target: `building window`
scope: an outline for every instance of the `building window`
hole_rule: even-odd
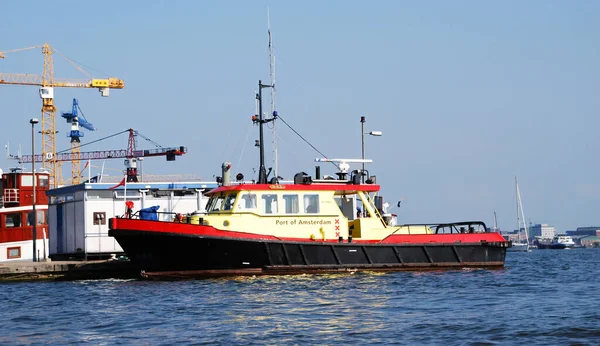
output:
[[[21,186],[24,187],[29,187],[33,186],[33,176],[31,175],[22,175],[21,178]]]
[[[38,210],[36,211],[37,217],[37,225],[42,225],[46,223],[45,216],[45,212],[42,210]],[[26,225],[30,227],[33,223],[33,211],[27,213],[27,221]]]
[[[8,259],[12,259],[21,258],[21,248],[19,247],[11,247],[7,248],[7,257]]]
[[[105,225],[106,223],[106,213],[104,212],[94,212],[93,215],[93,224],[96,225]]]
[[[8,228],[20,227],[22,226],[21,219],[21,214],[19,213],[13,213],[11,214],[5,214],[5,227]]]
[[[285,213],[288,214],[295,214],[299,212],[299,208],[298,195],[294,195],[284,194],[283,197]]]
[[[305,212],[308,213],[318,213],[319,211],[319,195],[317,194],[305,194],[303,197]]]
[[[39,178],[39,186],[42,187],[48,187],[49,185],[49,177],[45,175],[40,175]]]

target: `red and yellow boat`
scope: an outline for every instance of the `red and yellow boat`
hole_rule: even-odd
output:
[[[114,218],[109,221],[109,235],[115,237],[128,256],[143,272],[145,278],[173,278],[230,275],[313,273],[368,270],[373,271],[415,270],[474,267],[485,268],[504,267],[506,250],[511,245],[498,232],[490,232],[482,221],[471,221],[436,224],[412,224],[396,225],[393,218],[386,214],[382,202],[377,196],[380,188],[366,171],[357,170],[349,172],[347,164],[340,164],[341,172],[337,173],[338,178],[320,179],[318,170],[313,178],[305,173],[296,174],[292,183],[280,185],[275,178],[268,184],[264,166],[264,151],[262,136],[262,125],[269,120],[255,119],[261,127],[259,181],[254,183],[230,182],[230,163],[223,164],[222,185],[208,192],[209,200],[205,212],[163,221],[132,217]]]

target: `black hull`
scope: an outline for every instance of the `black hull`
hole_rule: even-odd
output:
[[[563,244],[544,244],[538,243],[538,249],[564,249],[569,247]]]
[[[372,271],[417,270],[472,267],[485,268],[499,268],[504,266],[507,243],[501,243],[406,244],[367,244],[343,243],[291,242],[241,239],[178,234],[120,230],[114,236],[132,261],[137,264],[145,277],[175,278],[232,275],[254,275],[314,273],[367,270]]]

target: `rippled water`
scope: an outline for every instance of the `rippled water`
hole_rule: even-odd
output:
[[[576,249],[572,250],[535,250],[529,253],[508,253],[505,270],[467,270],[428,272],[364,273],[332,275],[313,275],[250,277],[171,282],[105,280],[97,281],[0,283],[0,344],[82,344],[107,345],[234,344],[430,344],[434,345],[495,344],[561,345],[566,344],[600,344],[600,249]]]

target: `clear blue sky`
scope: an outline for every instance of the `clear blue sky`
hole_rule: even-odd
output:
[[[366,138],[366,156],[375,162],[368,166],[380,183],[387,202],[403,201],[397,212],[401,222],[427,222],[481,219],[491,224],[495,209],[501,229],[516,228],[514,177],[518,176],[527,221],[552,224],[560,231],[599,224],[600,192],[598,150],[600,63],[600,2],[594,1],[318,1],[285,2],[216,1],[0,1],[0,51],[48,43],[67,56],[85,65],[87,71],[98,77],[114,76],[126,80],[126,89],[112,91],[110,98],[101,98],[96,90],[56,89],[55,102],[59,111],[69,110],[72,97],[78,98],[85,116],[100,129],[83,137],[85,143],[132,127],[164,146],[185,144],[190,152],[173,163],[160,158],[145,160],[144,172],[158,174],[196,174],[211,181],[225,159],[250,178],[259,158],[253,142],[259,135],[249,122],[255,106],[254,94],[258,80],[268,81],[267,6],[270,10],[277,65],[277,110],[286,121],[329,157],[361,157],[360,115],[367,116],[366,130],[382,130],[385,136]],[[41,104],[36,87],[0,86],[0,103],[4,126],[0,126],[0,138],[15,151],[18,146],[30,153],[30,118],[39,117]],[[280,122],[280,175],[290,179],[298,171],[313,173],[316,153]],[[42,73],[42,53],[31,51],[10,54],[0,62],[0,72]],[[56,55],[55,77],[85,77]],[[128,140],[123,136],[85,147],[90,150],[125,148]],[[68,149],[67,125],[57,116],[58,149]],[[107,162],[116,176],[123,167],[120,159]],[[140,148],[153,148],[152,144],[140,139]],[[2,157],[0,168],[15,165]]]

